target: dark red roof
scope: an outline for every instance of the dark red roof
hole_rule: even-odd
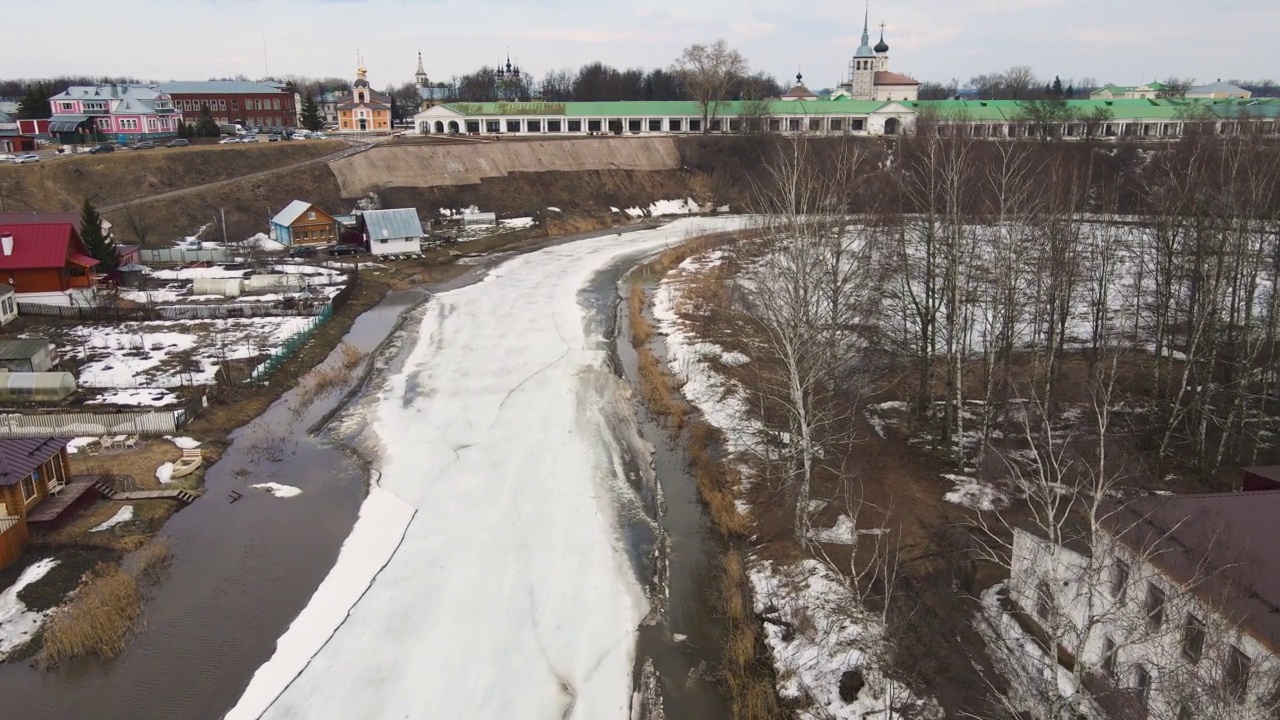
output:
[[[73,254],[88,255],[73,224],[69,223],[52,223],[48,224],[0,224],[0,235],[12,234],[14,238],[12,254],[6,255],[0,250],[0,270],[64,268]]]
[[[1274,550],[1280,545],[1280,491],[1178,495],[1143,498],[1122,505],[1109,503],[1104,509],[1104,525],[1127,546],[1146,557],[1176,581],[1190,587],[1207,602],[1217,606],[1244,629],[1273,650],[1280,649],[1280,562]]]
[[[14,485],[29,475],[42,464],[59,453],[70,441],[66,438],[36,437],[38,438],[0,438],[0,486]]]
[[[909,77],[896,73],[888,71],[878,71],[874,73],[874,85],[904,85],[919,86],[919,82]]]

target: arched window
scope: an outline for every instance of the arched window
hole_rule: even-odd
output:
[[[1052,615],[1053,605],[1053,600],[1052,591],[1047,581],[1041,580],[1037,586],[1037,598],[1036,615],[1043,621],[1049,621]]]

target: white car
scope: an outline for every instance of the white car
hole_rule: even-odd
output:
[[[223,144],[238,143],[242,140],[237,136],[229,136],[220,140],[218,144]]]
[[[316,132],[312,134],[312,139],[319,139],[323,140],[328,139],[326,135],[322,132]]]
[[[22,164],[35,163],[39,161],[40,157],[34,154],[24,154],[18,156],[12,160],[12,163],[17,164]]]

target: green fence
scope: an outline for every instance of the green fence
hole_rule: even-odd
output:
[[[256,366],[245,383],[264,384],[271,373],[283,364],[327,322],[331,319],[336,311],[346,304],[354,293],[359,284],[359,272],[353,272],[348,277],[348,284],[325,305],[318,314],[312,317],[305,329],[291,337],[262,363]]]

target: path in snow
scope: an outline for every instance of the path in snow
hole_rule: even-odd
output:
[[[439,295],[428,305],[417,343],[400,372],[389,380],[374,414],[373,427],[385,447],[380,488],[367,503],[330,579],[342,573],[348,582],[325,582],[280,642],[275,657],[261,669],[229,718],[257,717],[268,703],[267,718],[571,718],[601,720],[628,718],[636,628],[648,606],[626,559],[616,525],[615,494],[628,491],[602,418],[606,349],[584,333],[585,314],[577,296],[595,274],[624,256],[651,252],[695,234],[727,229],[738,220],[692,218],[657,229],[566,244],[511,259],[477,285]],[[388,492],[414,513],[379,499]],[[320,648],[308,665],[304,647]],[[275,695],[298,670],[300,674],[277,699]],[[380,540],[354,542],[366,533]]]

